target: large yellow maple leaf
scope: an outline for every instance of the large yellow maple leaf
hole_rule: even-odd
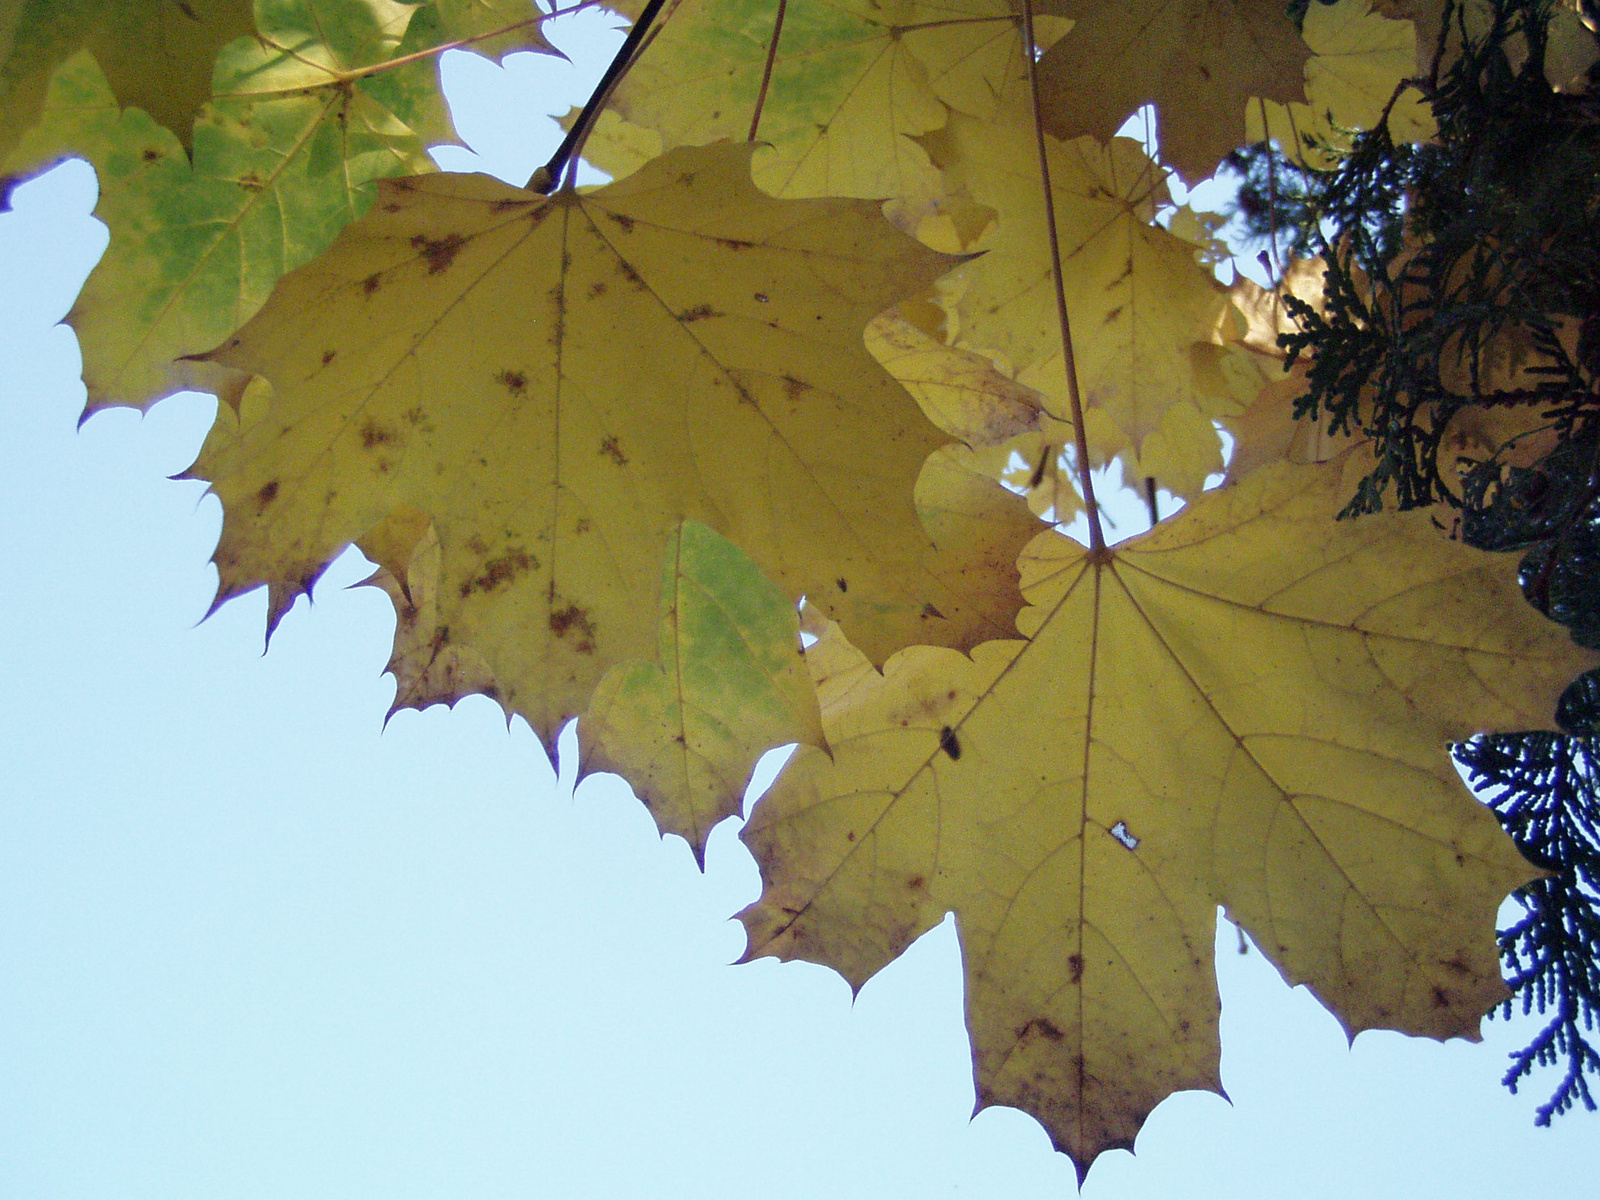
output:
[[[1547,726],[1558,691],[1595,659],[1521,600],[1512,563],[1445,540],[1424,511],[1335,522],[1364,464],[1347,455],[1338,463],[1266,466],[1138,539],[1099,554],[1050,532],[1024,557],[1024,640],[991,641],[966,656],[920,647],[892,657],[881,676],[831,634],[813,649],[831,758],[803,746],[744,830],[766,886],[744,914],[750,957],[802,958],[834,967],[857,987],[953,910],[961,939],[980,1106],[1010,1104],[1034,1114],[1083,1171],[1103,1149],[1130,1146],[1145,1115],[1163,1096],[1182,1088],[1219,1089],[1218,1001],[1211,959],[1217,905],[1246,929],[1290,981],[1307,984],[1351,1032],[1381,1027],[1436,1037],[1474,1036],[1485,1009],[1504,996],[1494,941],[1494,913],[1507,892],[1535,874],[1455,774],[1447,745],[1481,730]]]
[[[431,176],[387,184],[372,214],[348,228],[324,256],[285,278],[261,313],[207,359],[213,365],[266,377],[276,394],[244,405],[236,430],[218,427],[195,468],[224,500],[224,530],[217,554],[222,598],[267,583],[273,621],[345,545],[373,534],[403,580],[409,550],[430,520],[440,556],[429,627],[417,631],[405,679],[428,680],[439,658],[486,663],[493,691],[550,742],[612,663],[654,657],[662,549],[683,520],[700,520],[743,547],[792,599],[807,593],[877,658],[919,640],[963,648],[1006,631],[1018,606],[1013,557],[1029,519],[1019,504],[960,522],[960,539],[929,540],[912,500],[926,458],[944,439],[863,347],[862,327],[893,300],[924,288],[955,261],[916,244],[863,201],[777,201],[752,187],[747,144],[675,150],[631,178],[588,193],[534,194],[482,176]],[[450,686],[412,689],[412,703],[456,698]]]
[[[1246,100],[1258,96],[1286,103],[1304,99],[1302,69],[1310,53],[1280,0],[1055,0],[1050,11],[1075,19],[1075,25],[1040,60],[1040,82],[1046,127],[1059,138],[1089,133],[1108,139],[1142,104],[1155,103],[1162,157],[1191,181],[1210,175],[1225,154],[1244,142]]]

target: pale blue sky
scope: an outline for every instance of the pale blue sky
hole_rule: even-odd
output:
[[[18,191],[15,214],[0,217],[0,414],[0,563],[0,1181],[0,1200],[618,1200],[651,1197],[898,1200],[903,1197],[1058,1198],[1072,1193],[1073,1173],[1029,1117],[994,1109],[974,1120],[955,941],[947,922],[851,1000],[841,980],[809,964],[730,966],[744,940],[731,914],[757,895],[757,873],[728,822],[713,835],[704,876],[679,840],[660,841],[644,811],[613,778],[558,782],[528,730],[482,699],[383,722],[393,685],[381,675],[393,619],[356,558],[342,559],[261,654],[264,601],[251,595],[197,625],[212,596],[219,510],[200,484],[166,479],[190,464],[213,411],[209,398],[178,396],[144,416],[118,409],[75,429],[83,399],[73,334],[57,324],[101,246],[91,171],[78,164]],[[1535,1094],[1508,1097],[1497,1078],[1525,1029],[1491,1021],[1478,1047],[1365,1034],[1349,1049],[1335,1022],[1225,928],[1219,939],[1228,1102],[1193,1093],[1163,1103],[1130,1154],[1106,1154],[1084,1188],[1091,1198],[1381,1200],[1594,1194],[1600,1122],[1582,1114],[1532,1129]],[[527,106],[540,80],[583,94],[559,61],[515,55],[504,69],[456,60],[452,86],[477,100],[460,123],[492,168],[520,182],[555,142],[555,127]]]

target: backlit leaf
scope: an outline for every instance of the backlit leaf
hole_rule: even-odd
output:
[[[879,658],[916,640],[964,647],[1009,629],[1018,603],[1009,560],[1000,578],[972,565],[994,561],[986,548],[933,546],[913,509],[913,484],[942,437],[863,349],[860,329],[891,300],[922,289],[952,262],[897,232],[868,202],[772,200],[750,185],[748,145],[673,151],[631,178],[592,192],[538,196],[481,176],[433,176],[385,185],[382,202],[317,261],[284,279],[269,306],[209,361],[267,377],[277,391],[266,413],[209,442],[196,469],[223,499],[226,520],[217,556],[223,597],[268,583],[274,621],[340,549],[404,508],[428,514],[439,541],[442,565],[432,628],[414,641],[424,657],[463,644],[491,665],[499,698],[550,742],[612,664],[655,656],[661,553],[682,520],[699,520],[739,544],[792,599],[808,594]]]
[[[801,657],[797,607],[735,546],[700,523],[688,520],[667,541],[661,584],[660,653],[657,661],[619,663],[605,675],[578,727],[584,772],[608,769],[626,777],[663,832],[683,836],[702,865],[706,839],[716,822],[739,813],[744,790],[757,760],[769,748],[792,741],[824,745],[816,692]]]
[[[1309,54],[1281,0],[1057,0],[1051,10],[1077,22],[1045,55],[1040,65],[1047,129],[1064,140],[1089,132],[1107,140],[1142,104],[1155,103],[1162,157],[1192,182],[1211,174],[1224,155],[1244,141],[1245,105],[1252,96],[1285,102],[1304,99],[1302,69]]]
[[[225,43],[253,32],[251,0],[162,0],[159,4],[129,0],[9,0],[0,6],[0,163],[7,159],[22,134],[41,116],[52,74],[58,66],[82,50],[92,54],[107,78],[118,104],[142,109],[187,145],[195,116],[211,94],[212,60]]]
[[[825,653],[824,720],[833,759],[802,747],[744,830],[765,881],[762,897],[743,913],[751,957],[801,958],[835,967],[857,988],[953,909],[961,938],[980,1105],[1013,1104],[1036,1116],[1082,1171],[1103,1149],[1129,1146],[1152,1105],[1179,1088],[1220,1089],[1212,949],[1217,904],[1248,931],[1289,980],[1306,983],[1350,1031],[1383,1027],[1436,1037],[1475,1036],[1483,1011],[1502,996],[1493,919],[1507,892],[1535,873],[1457,777],[1446,746],[1479,730],[1547,725],[1559,690],[1594,659],[1522,602],[1510,558],[1492,558],[1442,538],[1424,511],[1334,522],[1363,463],[1265,467],[1240,484],[1213,491],[1154,532],[1099,555],[1053,533],[1040,536],[1025,558],[1024,640],[984,643],[970,657],[919,647],[892,657],[881,675],[852,670],[835,645]]]

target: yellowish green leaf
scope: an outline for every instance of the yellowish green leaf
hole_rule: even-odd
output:
[[[971,351],[949,347],[910,321],[899,308],[883,313],[866,326],[865,345],[877,361],[912,394],[930,420],[947,433],[973,447],[996,446],[1038,426],[1041,402],[1038,393],[1000,372],[992,361]]]
[[[771,146],[755,159],[757,184],[777,195],[793,197],[830,195],[896,199],[916,217],[941,194],[938,173],[914,138],[943,126],[948,105],[988,116],[1002,89],[1025,65],[1018,14],[1005,0],[790,0],[759,125],[759,138]],[[637,127],[658,132],[665,147],[747,137],[763,78],[777,8],[768,0],[679,0],[609,102],[622,121],[596,130],[589,139],[589,158],[614,174],[636,153]]]
[[[584,771],[609,770],[626,777],[663,832],[683,836],[703,866],[705,842],[714,824],[740,812],[743,793],[756,762],[766,750],[789,741],[824,745],[816,692],[801,658],[798,609],[736,546],[700,523],[688,520],[668,538],[662,571],[659,655],[657,661],[619,663],[604,675],[578,728]]]
[[[182,3],[138,3],[131,0],[9,0],[0,6],[0,162],[4,162],[43,110],[51,78],[57,67],[81,50],[90,52],[103,70],[118,104],[142,109],[187,145],[195,116],[211,94],[212,60],[224,43],[253,33],[251,0],[186,0]]]
[[[1306,12],[1302,35],[1313,53],[1305,68],[1307,101],[1285,104],[1258,99],[1249,104],[1246,125],[1249,141],[1275,140],[1290,158],[1317,169],[1332,169],[1349,150],[1352,131],[1372,128],[1387,109],[1389,134],[1398,141],[1423,141],[1435,135],[1436,127],[1420,92],[1409,88],[1395,95],[1402,80],[1413,76],[1417,53],[1415,28],[1411,21],[1391,19],[1374,10],[1372,0],[1340,0],[1334,4],[1313,3]]]
[[[1080,389],[1086,404],[1107,414],[1135,450],[1159,426],[1166,408],[1181,402],[1207,413],[1223,402],[1208,363],[1196,356],[1195,346],[1210,343],[1228,305],[1211,272],[1196,262],[1195,246],[1152,223],[1158,207],[1167,201],[1166,175],[1134,140],[1116,137],[1107,147],[1089,137],[1066,143],[1048,140],[1057,230]],[[956,303],[960,322],[955,345],[1002,357],[1014,366],[1020,381],[1041,391],[1052,414],[1064,418],[1069,411],[1060,326],[1055,305],[1049,239],[1033,132],[1020,103],[994,122],[977,122],[958,115],[928,144],[953,185],[998,213],[997,229],[981,246],[988,252],[965,269],[967,287]]]

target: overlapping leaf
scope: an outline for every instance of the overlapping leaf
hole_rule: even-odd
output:
[[[1342,0],[1332,5],[1317,3],[1307,8],[1302,33],[1313,54],[1306,66],[1306,102],[1285,104],[1259,99],[1248,105],[1247,136],[1252,142],[1272,138],[1291,158],[1318,169],[1331,169],[1347,151],[1352,131],[1372,128],[1387,111],[1389,132],[1397,140],[1420,141],[1432,136],[1436,129],[1419,93],[1414,89],[1399,90],[1399,84],[1414,74],[1417,52],[1415,27],[1410,21],[1391,19],[1374,10],[1371,0]]]
[[[716,823],[739,812],[744,790],[757,760],[766,750],[789,741],[824,745],[816,693],[800,655],[799,616],[795,606],[737,547],[698,522],[688,521],[668,539],[661,585],[660,651],[658,661],[618,664],[602,679],[579,725],[583,770],[612,770],[626,777],[663,832],[682,835],[702,863],[707,836]]]
[[[1455,774],[1446,745],[1479,730],[1546,725],[1559,689],[1594,659],[1521,601],[1512,560],[1491,558],[1444,539],[1422,511],[1335,523],[1362,463],[1267,467],[1204,498],[1150,534],[1098,556],[1055,534],[1042,535],[1025,558],[1025,640],[984,643],[971,657],[920,647],[893,657],[880,677],[829,642],[817,668],[832,759],[802,747],[744,830],[766,885],[760,900],[744,912],[750,955],[801,958],[833,966],[857,987],[953,909],[961,936],[980,1105],[1013,1104],[1035,1115],[1082,1170],[1105,1148],[1129,1145],[1149,1108],[1178,1088],[1218,1088],[1217,995],[1210,961],[1216,906],[1222,903],[1291,981],[1307,983],[1351,1031],[1382,1026],[1435,1037],[1474,1036],[1483,1010],[1503,995],[1492,928],[1498,903],[1533,872]]]
[[[1077,23],[1040,61],[1046,127],[1063,140],[1089,132],[1107,140],[1142,104],[1155,103],[1163,157],[1192,182],[1210,174],[1225,155],[1244,141],[1245,105],[1252,96],[1287,102],[1303,99],[1302,69],[1309,52],[1280,0],[1058,0],[1050,8]]]
[[[1234,399],[1216,364],[1222,350],[1213,342],[1228,305],[1212,274],[1196,261],[1194,245],[1151,222],[1166,197],[1165,174],[1132,139],[1116,138],[1106,147],[1089,137],[1062,144],[1049,138],[1051,178],[1068,311],[1072,325],[1078,382],[1086,404],[1104,413],[1135,455],[1174,406],[1186,406],[1201,423],[1202,452],[1216,456],[1217,441],[1208,417],[1227,411]],[[1021,113],[989,125],[956,115],[930,144],[954,186],[999,214],[995,235],[982,244],[989,252],[966,268],[968,286],[955,305],[959,320],[958,345],[1000,355],[1014,366],[1021,380],[1043,392],[1057,417],[1068,412],[1060,325],[1055,306],[1048,230],[1033,132]],[[1107,456],[1122,447],[1100,445]]]
[[[920,290],[952,263],[899,233],[867,202],[772,200],[750,185],[748,145],[676,150],[629,179],[591,193],[542,197],[478,176],[434,176],[385,185],[384,201],[318,260],[284,279],[269,306],[209,361],[269,378],[277,393],[264,412],[210,441],[197,468],[224,500],[225,528],[217,554],[224,597],[266,582],[275,618],[335,553],[405,510],[428,515],[440,545],[432,628],[416,632],[415,680],[449,647],[466,646],[492,670],[499,698],[549,740],[613,663],[654,657],[661,551],[681,520],[699,520],[741,545],[792,599],[807,593],[878,657],[917,640],[964,647],[1008,629],[1018,604],[1010,564],[1029,522],[1020,505],[973,519],[970,504],[934,504],[963,514],[959,545],[925,534],[913,506],[913,485],[940,436],[862,347],[861,327],[896,297]],[[454,697],[414,693],[416,703]]]
[[[82,50],[92,54],[105,72],[118,104],[142,109],[187,145],[195,116],[211,94],[212,59],[224,44],[253,32],[251,0],[187,0],[151,4],[119,0],[8,0],[0,6],[0,164],[7,159],[21,136],[40,117],[54,69]]]
[[[917,211],[941,193],[938,172],[914,138],[943,126],[948,106],[985,118],[1025,63],[1019,16],[1009,0],[793,0],[788,4],[760,123],[760,137],[772,147],[756,159],[756,182],[776,195],[796,197],[828,195],[895,199]],[[620,174],[631,168],[639,130],[651,131],[665,148],[746,136],[757,106],[777,9],[769,0],[679,0],[611,98],[611,111],[623,121],[610,123],[589,139],[588,154],[603,169]]]
[[[195,122],[192,162],[175,136],[140,109],[120,109],[90,56],[80,53],[58,70],[42,124],[18,144],[4,168],[27,174],[70,153],[85,154],[96,167],[102,193],[96,213],[110,227],[111,243],[69,318],[81,340],[89,411],[114,404],[143,406],[184,386],[225,387],[225,381],[177,360],[212,347],[257,310],[281,275],[325,250],[342,226],[366,210],[378,178],[431,171],[424,138],[450,135],[438,90],[436,62],[428,56],[388,71],[386,63],[412,55],[429,35],[471,36],[459,24],[443,25],[434,9],[381,0],[260,0],[258,37],[232,41],[216,59],[215,96]],[[538,41],[536,25],[523,38]]]

